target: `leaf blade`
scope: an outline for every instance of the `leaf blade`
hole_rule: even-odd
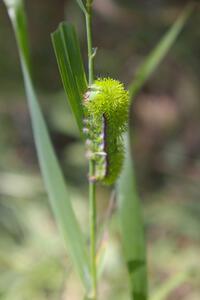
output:
[[[82,0],[76,0],[79,6],[84,13],[85,14],[87,14],[87,10],[85,5],[84,4]]]
[[[184,283],[191,279],[190,278],[191,274],[187,271],[188,272],[182,272],[174,275],[170,278],[157,289],[151,297],[151,300],[163,300],[167,299],[170,294]]]
[[[46,189],[48,193],[51,205],[59,228],[65,241],[66,245],[69,250],[75,266],[87,291],[90,289],[90,283],[89,264],[84,239],[69,199],[69,193],[66,186],[63,175],[60,168],[56,157],[53,148],[45,122],[41,111],[31,78],[27,55],[29,52],[27,40],[28,41],[26,23],[26,18],[22,0],[17,0],[14,5],[9,5],[9,1],[5,0],[8,11],[15,33],[19,51],[21,64],[25,86],[29,107],[34,137],[40,165]]]
[[[147,269],[146,264],[146,244],[143,229],[143,221],[139,197],[136,188],[136,181],[131,159],[130,146],[130,132],[126,137],[126,156],[124,168],[120,177],[119,182],[117,187],[118,191],[119,214],[122,236],[122,242],[130,279],[131,291],[131,297],[135,300],[146,300],[148,297]],[[157,47],[152,51],[143,64],[137,71],[136,78],[130,86],[129,89],[131,99],[136,96],[139,91],[162,60],[175,41],[178,35],[185,24],[193,9],[193,5],[189,5],[161,40]]]
[[[136,73],[135,79],[133,81],[130,85],[129,88],[130,96],[131,100],[139,91],[163,59],[177,38],[184,26],[190,15],[192,11],[194,6],[192,5],[188,5],[184,10],[183,12],[167,32],[158,44],[148,56],[145,60],[143,64],[141,65]]]
[[[83,123],[82,125],[83,117],[83,112],[82,103],[83,95],[87,88],[87,82],[82,60],[81,55],[80,48],[74,26],[70,24],[61,23],[56,31],[52,35],[52,41],[58,65],[61,77],[65,92],[69,101],[72,111],[74,115],[80,131],[81,136],[82,135],[82,131]]]
[[[143,223],[143,219],[140,204],[136,187],[135,177],[132,165],[132,161],[130,151],[129,139],[127,133],[126,138],[126,156],[123,170],[118,182],[117,189],[118,193],[118,211],[120,223],[122,240],[122,244],[124,252],[130,278],[131,293],[132,299],[137,300],[143,300],[147,299],[147,281],[146,258],[146,246],[144,234]]]

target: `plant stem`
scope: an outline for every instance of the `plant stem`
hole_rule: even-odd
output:
[[[94,79],[94,58],[92,44],[92,6],[91,1],[88,1],[87,6],[87,12],[85,16],[86,18],[86,27],[87,35],[88,53],[88,69],[89,81],[89,85],[91,85],[93,83]]]
[[[89,162],[89,210],[90,232],[90,262],[92,281],[92,300],[97,300],[97,287],[96,264],[96,184],[94,180],[95,170],[95,161],[91,159]],[[92,0],[87,0],[87,12],[85,16],[86,18],[87,41],[88,47],[88,68],[89,82],[89,86],[93,84],[94,78],[94,58],[92,44]]]
[[[97,299],[97,289],[96,268],[96,196],[96,183],[91,179],[94,175],[95,169],[95,162],[94,160],[90,160],[89,165],[89,203],[90,233],[90,252],[91,266],[92,286],[92,299],[95,300]]]

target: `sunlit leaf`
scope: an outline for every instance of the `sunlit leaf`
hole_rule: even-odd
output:
[[[30,111],[33,132],[41,170],[54,214],[60,230],[63,236],[77,270],[87,290],[89,290],[90,286],[89,264],[83,236],[73,210],[69,197],[69,193],[66,186],[65,181],[53,149],[45,122],[41,111],[31,78],[29,64],[29,53],[25,12],[24,11],[23,2],[19,0],[15,1],[11,1],[5,0],[9,15],[11,19],[15,33],[18,45],[26,92]]]

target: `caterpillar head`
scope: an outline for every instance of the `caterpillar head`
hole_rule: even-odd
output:
[[[121,82],[110,78],[101,78],[96,80],[86,93],[84,96],[83,104],[84,108],[84,131],[86,135],[86,139],[87,155],[89,159],[95,160],[95,179],[106,184],[113,184],[120,173],[122,167],[124,156],[124,150],[122,138],[123,133],[125,132],[127,128],[129,105],[129,95]]]

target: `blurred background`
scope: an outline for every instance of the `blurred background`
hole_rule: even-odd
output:
[[[192,16],[170,52],[135,100],[132,110],[133,152],[139,193],[141,197],[148,247],[148,266],[150,291],[151,295],[159,291],[164,283],[170,285],[172,281],[177,283],[169,293],[165,300],[200,300],[200,183],[200,84],[200,14],[198,9]],[[81,299],[82,289],[66,253],[62,240],[57,231],[40,175],[25,96],[16,45],[6,11],[1,0],[0,5],[0,121],[0,299],[9,300]],[[55,30],[59,22],[65,19],[76,23],[82,46],[82,52],[86,62],[87,53],[85,38],[84,19],[74,0],[33,0],[25,1],[27,9],[34,77],[43,110],[57,154],[70,189],[72,201],[81,224],[87,234],[88,215],[87,210],[87,164],[84,154],[84,148],[79,140],[77,130],[63,91],[50,39],[50,33]],[[110,76],[123,81],[127,85],[132,81],[137,68],[175,20],[189,0],[94,0],[94,46],[98,47],[95,66],[97,76]],[[101,283],[101,299],[129,300],[127,277],[121,249],[117,216],[114,211],[108,227],[107,235],[109,240],[105,257],[105,271]],[[98,208],[100,221],[104,221],[106,213],[110,190],[98,186]],[[186,279],[181,279],[180,274]]]

